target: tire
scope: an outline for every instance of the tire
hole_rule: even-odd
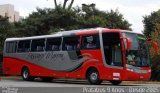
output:
[[[92,69],[88,71],[87,74],[87,79],[89,83],[93,85],[97,85],[101,84],[102,80],[100,80],[98,71],[96,69]]]
[[[42,81],[45,82],[50,82],[54,79],[51,77],[41,77]]]
[[[23,80],[27,81],[31,81],[34,80],[34,77],[30,76],[30,72],[28,68],[26,67],[22,69],[21,75],[23,79]]]
[[[120,81],[113,80],[109,82],[112,83],[114,85],[118,85],[123,82],[121,81]]]

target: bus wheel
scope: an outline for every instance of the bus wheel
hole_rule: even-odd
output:
[[[122,81],[112,80],[113,81],[109,81],[114,85],[120,85],[118,84],[122,83]]]
[[[34,80],[34,77],[31,77],[30,74],[29,69],[26,67],[22,69],[21,75],[23,79],[23,80],[30,81]]]
[[[92,69],[88,71],[87,74],[87,78],[89,83],[95,85],[101,84],[102,80],[100,80],[98,71],[96,69]]]
[[[43,82],[50,82],[54,79],[51,77],[39,77],[41,78]]]

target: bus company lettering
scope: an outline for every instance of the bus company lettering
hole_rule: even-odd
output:
[[[47,53],[45,57],[45,59],[50,59],[54,60],[59,59],[64,60],[64,54],[59,54]]]
[[[28,56],[29,59],[32,60],[39,60],[39,61],[44,58],[44,54],[34,54],[30,53]]]
[[[34,54],[32,53],[28,55],[28,58],[31,60],[38,60],[39,61],[43,59],[44,60],[51,59],[49,60],[58,60],[56,59],[64,60],[64,54],[55,54],[51,53],[39,54]],[[54,61],[52,61],[52,62],[53,62]]]

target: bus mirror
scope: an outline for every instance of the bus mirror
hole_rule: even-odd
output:
[[[158,43],[154,41],[153,42],[154,50],[157,54],[158,53],[159,47],[158,48]]]
[[[127,49],[130,49],[131,47],[131,39],[130,38],[126,38],[126,43]]]

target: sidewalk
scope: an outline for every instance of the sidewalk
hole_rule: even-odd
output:
[[[156,81],[124,81],[121,83],[126,84],[160,84],[160,82]]]
[[[160,84],[160,82],[156,81],[123,81],[122,84]],[[21,76],[0,76],[0,78],[1,80],[6,79],[13,79],[11,80],[17,79],[15,80],[19,79],[23,79],[22,78]],[[71,80],[72,82],[72,79],[54,79],[57,80]],[[78,80],[73,79],[75,80],[73,81],[82,81],[77,79]],[[107,82],[109,81],[105,81],[103,82]]]

